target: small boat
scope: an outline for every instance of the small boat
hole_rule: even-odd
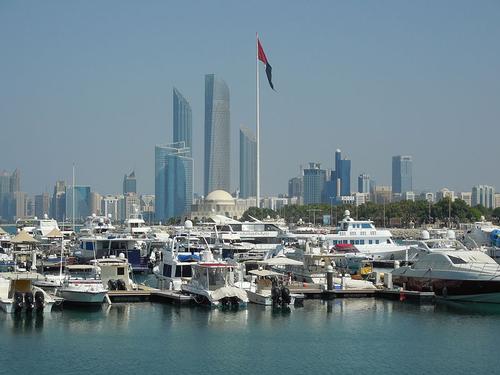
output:
[[[98,267],[91,265],[68,265],[66,268],[66,274],[62,286],[58,288],[56,293],[64,299],[64,303],[70,303],[88,305],[102,304],[107,296],[107,288],[105,288],[100,277]]]
[[[282,280],[284,275],[270,270],[260,269],[248,271],[248,273],[256,277],[251,287],[247,292],[249,302],[267,306],[284,307],[295,304],[296,299],[304,299],[302,294],[291,293],[289,289]]]
[[[100,270],[100,277],[103,285],[107,285],[109,290],[121,290],[125,291],[136,290],[137,286],[133,281],[133,274],[131,265],[122,253],[119,257],[113,257],[97,259],[93,262]]]

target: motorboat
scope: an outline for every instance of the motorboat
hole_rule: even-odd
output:
[[[103,284],[100,276],[98,267],[94,265],[66,265],[66,274],[61,287],[56,290],[56,294],[64,299],[64,303],[70,303],[86,305],[91,305],[102,304],[107,295],[107,289]]]
[[[7,313],[16,313],[24,311],[28,312],[37,311],[46,313],[51,311],[52,307],[55,302],[54,298],[42,289],[34,285],[33,281],[43,279],[44,275],[34,272],[13,271],[15,272],[9,272],[1,273],[0,280],[0,307]]]
[[[453,230],[448,230],[444,233],[438,235],[423,229],[420,240],[405,241],[409,245],[408,256],[408,261],[412,262],[418,260],[420,256],[439,251],[465,251],[469,250],[460,241],[456,240],[455,233]]]
[[[235,272],[237,265],[223,261],[214,260],[209,250],[205,250],[202,255],[202,261],[192,265],[192,277],[187,283],[181,285],[182,292],[192,295],[195,301],[200,304],[213,307],[234,308],[245,306],[248,302],[247,293],[243,288],[237,285],[237,281],[235,277]]]
[[[437,296],[446,300],[476,302],[500,303],[500,266],[488,255],[478,250],[433,248],[426,253],[421,253],[414,264],[394,269],[392,273],[393,284],[402,286],[405,290],[425,291],[433,291]]]
[[[464,236],[464,243],[470,248],[480,248],[498,263],[500,263],[500,226],[496,225],[489,221],[486,221],[484,217],[481,217],[481,221],[474,223],[472,227],[465,231]]]
[[[125,226],[124,231],[129,234],[136,238],[145,238],[152,231],[150,226],[147,226],[142,214],[135,207],[135,212],[131,213],[125,221]]]
[[[137,289],[137,285],[133,280],[133,274],[131,265],[122,253],[117,257],[112,256],[108,258],[101,258],[91,262],[99,268],[100,272],[100,278],[103,285],[107,285],[109,290],[116,290],[129,291]]]
[[[175,236],[167,241],[167,245],[157,254],[151,254],[154,256],[156,265],[153,268],[153,272],[157,278],[161,289],[177,290],[181,290],[181,284],[188,282],[192,275],[192,265],[201,260],[199,247],[195,246],[191,247],[186,245],[186,240],[188,244],[198,245],[198,242],[191,244],[191,239],[183,236]]]
[[[87,217],[82,228],[80,229],[79,233],[82,235],[89,235],[100,234],[110,232],[114,232],[116,228],[112,223],[111,219],[111,215],[107,216],[100,216],[95,214],[91,214],[93,215]]]
[[[252,281],[250,289],[246,290],[249,302],[266,306],[285,307],[295,304],[296,299],[303,299],[303,294],[291,293],[289,288],[283,280],[283,274],[264,269],[258,269],[247,272],[255,278]]]

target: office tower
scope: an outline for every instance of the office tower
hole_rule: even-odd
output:
[[[332,174],[331,180],[333,185],[333,190],[334,196],[338,197],[343,196],[349,196],[351,193],[350,181],[351,165],[351,160],[346,159],[342,159],[341,150],[337,149],[335,153],[335,170]]]
[[[314,163],[309,163],[309,168],[303,169],[303,186],[304,204],[316,204],[322,202],[324,185],[326,180],[326,171],[320,168],[320,163]]]
[[[45,214],[46,215],[50,215],[50,205],[51,199],[49,193],[44,192],[44,193],[37,195],[35,195],[35,204],[34,215],[38,217],[39,218],[43,218]]]
[[[73,189],[74,191],[74,197],[75,215],[74,213],[75,222],[83,222],[87,217],[91,215],[91,190],[90,186],[76,186],[76,184],[74,188],[70,185],[66,186],[65,200],[66,206],[65,211],[67,220],[73,220]]]
[[[90,195],[90,210],[91,214],[102,215],[101,206],[102,197],[99,193],[95,192],[91,192]]]
[[[190,104],[176,88],[173,88],[173,143],[184,142],[185,146],[189,148],[189,157],[193,156],[192,155],[192,112]]]
[[[58,221],[64,221],[66,216],[65,211],[66,202],[65,204],[65,196],[66,186],[64,181],[57,181],[53,191],[51,209],[51,217]]]
[[[205,195],[215,190],[220,189],[226,191],[230,191],[230,110],[229,91],[228,87],[224,81],[213,74],[209,74],[205,76],[205,149],[204,172],[204,189]]]
[[[495,190],[492,186],[484,185],[477,185],[473,186],[472,190],[471,203],[472,207],[479,205],[492,209],[495,208]]]
[[[393,156],[392,161],[392,192],[398,194],[402,194],[408,192],[413,191],[412,176],[412,156],[400,156]]]
[[[26,211],[19,216],[17,213],[23,211],[17,209],[22,199],[19,195],[17,197],[14,193],[20,192],[20,173],[18,169],[16,169],[11,173],[4,171],[0,172],[0,216],[5,220],[11,221],[17,218],[26,216]]]
[[[240,131],[240,198],[256,197],[256,139],[253,133],[248,128],[241,126]]]
[[[132,193],[137,193],[137,184],[136,180],[135,171],[132,171],[129,175],[125,175],[123,181],[123,194]]]
[[[139,196],[135,193],[127,193],[125,194],[124,194],[122,202],[123,206],[123,215],[121,219],[126,220],[130,218],[131,214],[135,214],[139,212],[140,208],[140,200]]]
[[[371,183],[370,176],[367,174],[360,174],[358,177],[358,192],[361,193],[370,193],[371,191],[371,186],[370,181]]]
[[[301,198],[303,195],[303,177],[294,177],[288,181],[288,194],[289,198],[298,197],[296,198]]]
[[[157,145],[155,148],[155,214],[156,220],[163,221],[176,217],[180,217],[190,212],[192,203],[193,191],[193,160],[190,156],[190,148],[185,147],[184,142],[179,142],[167,145]]]

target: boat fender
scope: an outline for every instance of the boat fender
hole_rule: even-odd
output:
[[[35,294],[35,303],[36,309],[43,309],[44,305],[44,299],[45,297],[43,292],[41,291],[37,291]]]
[[[26,292],[24,296],[25,306],[27,310],[32,310],[34,307],[34,297],[32,292],[30,291],[31,292]]]

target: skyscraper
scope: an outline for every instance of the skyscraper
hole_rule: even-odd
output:
[[[193,192],[193,160],[190,156],[190,148],[185,147],[184,142],[179,142],[167,145],[157,145],[155,148],[155,216],[156,220],[166,221],[170,218],[179,217],[190,212],[191,208]]]
[[[351,160],[346,159],[342,159],[341,150],[337,149],[335,153],[335,170],[332,174],[332,179],[334,187],[334,194],[336,197],[343,196],[349,196],[351,193],[350,181],[351,165]]]
[[[53,192],[51,208],[51,216],[58,221],[62,221],[66,218],[65,205],[66,207],[65,200],[65,196],[66,186],[64,181],[57,181]]]
[[[371,191],[370,176],[367,174],[360,174],[358,177],[358,192],[361,193],[370,193]]]
[[[65,211],[68,219],[73,219],[73,190],[75,198],[74,200],[75,208],[75,216],[74,214],[75,221],[83,222],[91,213],[91,190],[90,186],[75,186],[74,188],[70,185],[66,187],[65,199],[66,203],[66,207]]]
[[[304,204],[316,204],[322,202],[323,195],[323,191],[326,178],[326,171],[320,168],[320,163],[314,163],[309,163],[309,168],[303,169],[303,198]]]
[[[123,194],[132,193],[136,194],[137,192],[137,184],[136,180],[135,171],[132,171],[129,175],[125,175],[123,181]]]
[[[43,218],[45,214],[46,215],[50,214],[50,194],[45,192],[39,195],[35,195],[35,208],[34,213],[36,217]]]
[[[240,198],[256,197],[256,139],[254,134],[247,128],[242,126],[240,130]]]
[[[188,156],[192,156],[192,112],[190,104],[176,88],[173,88],[173,143],[184,142],[186,147],[190,148]]]
[[[205,149],[204,172],[204,189],[205,195],[212,191],[220,189],[226,191],[230,191],[230,112],[229,89],[225,82],[213,74],[209,74],[205,76]]]
[[[477,185],[472,187],[471,201],[471,205],[474,207],[478,205],[482,205],[486,208],[491,208],[491,209],[495,208],[495,190],[492,186],[484,185]]]
[[[405,156],[399,155],[392,157],[392,193],[402,194],[413,191],[412,176],[412,156]]]

